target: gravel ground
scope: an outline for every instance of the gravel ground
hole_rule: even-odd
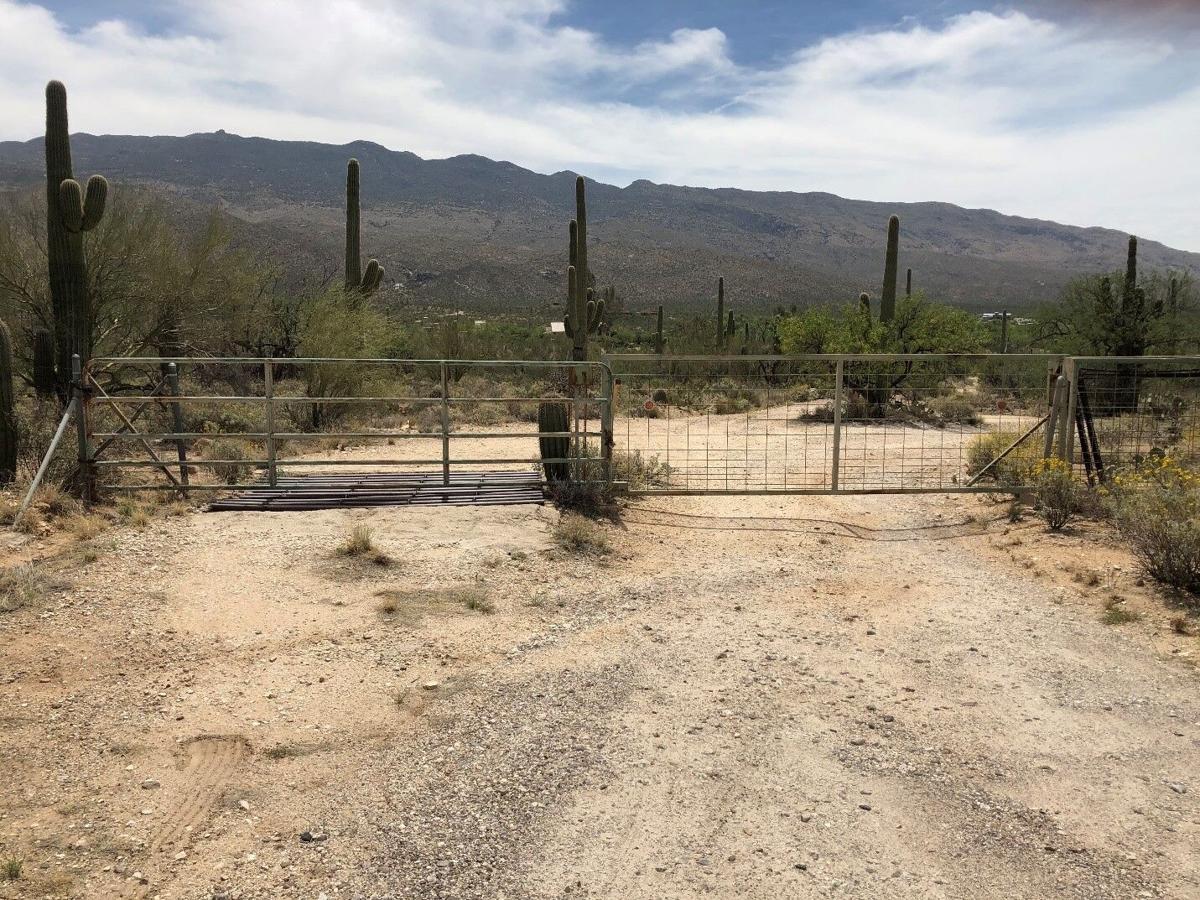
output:
[[[0,617],[0,751],[16,773],[0,786],[0,857],[24,860],[20,879],[0,884],[0,897],[320,898],[785,897],[1200,897],[1199,710],[1196,638],[1173,633],[1165,600],[1139,581],[1124,551],[1097,525],[1053,537],[1032,520],[1009,526],[1001,506],[976,498],[659,498],[627,505],[618,521],[600,524],[615,549],[605,558],[573,554],[555,546],[551,508],[362,510],[280,515],[197,514],[100,536],[96,561],[56,562],[63,584],[36,606]],[[370,525],[391,566],[341,558],[332,549],[355,523]],[[1119,627],[1102,623],[1103,603],[1117,592],[1143,619]],[[467,607],[464,597],[485,598],[493,613]]]

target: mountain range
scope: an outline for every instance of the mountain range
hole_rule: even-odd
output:
[[[395,302],[548,316],[565,293],[568,221],[574,214],[574,172],[544,174],[474,155],[430,160],[363,141],[340,146],[244,137],[223,132],[161,137],[76,134],[72,138],[76,175],[105,174],[114,185],[148,185],[195,204],[217,204],[248,225],[244,232],[283,263],[341,272],[345,161],[354,156],[362,163],[362,250],[383,263]],[[852,301],[864,289],[877,298],[881,287],[887,219],[894,213],[901,218],[900,269],[913,268],[914,287],[940,300],[974,310],[1027,309],[1054,298],[1067,280],[1078,274],[1123,268],[1127,235],[1111,229],[1078,227],[938,202],[900,203],[852,200],[821,192],[774,192],[686,187],[637,181],[623,188],[588,180],[589,264],[600,285],[614,285],[630,310],[696,307],[714,302],[717,276],[725,276],[730,307],[764,311],[780,306]],[[0,142],[0,187],[22,190],[44,179],[42,140]],[[1142,269],[1167,267],[1200,273],[1200,255],[1140,240]]]

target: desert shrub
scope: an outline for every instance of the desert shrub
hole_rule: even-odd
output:
[[[1056,457],[1040,460],[1033,470],[1033,482],[1035,490],[1035,501],[1037,509],[1051,531],[1061,530],[1078,511],[1080,488],[1068,463]]]
[[[927,407],[939,424],[956,424],[978,426],[984,421],[970,399],[960,394],[945,396],[932,397],[927,403]]]
[[[614,450],[612,458],[613,480],[626,482],[630,488],[637,489],[668,486],[670,482],[671,468],[668,464],[662,462],[657,454],[645,456],[639,451],[626,452]]]
[[[300,329],[300,350],[304,356],[348,359],[379,357],[387,343],[389,328],[386,317],[367,299],[357,294],[346,294],[338,289],[331,289],[307,301]],[[379,368],[368,364],[347,362],[304,365],[303,369],[307,397],[315,399],[340,396],[357,397],[371,395],[373,381],[379,378]],[[316,402],[301,406],[307,410],[312,428],[326,428],[349,412],[349,404]]]
[[[596,556],[608,555],[612,549],[606,532],[598,522],[577,514],[569,513],[563,515],[554,527],[554,538],[563,549],[573,553]]]
[[[1118,528],[1146,573],[1162,583],[1200,595],[1200,474],[1177,463],[1167,456],[1146,463],[1136,469],[1116,475],[1110,485],[1108,507]]]
[[[214,477],[230,485],[238,484],[253,471],[253,466],[248,463],[243,465],[236,462],[249,459],[242,442],[236,440],[222,439],[214,439],[205,450],[204,455],[205,459],[230,461],[234,464],[215,466],[211,467]]]
[[[1036,433],[1016,447],[1002,460],[988,470],[983,477],[1006,487],[1017,487],[1031,484],[1035,469],[1041,460],[1041,448],[1037,446],[1038,441]],[[967,450],[967,471],[970,476],[979,472],[1020,437],[1020,432],[998,431],[982,434],[972,440]]]

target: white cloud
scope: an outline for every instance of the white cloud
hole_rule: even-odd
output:
[[[112,21],[73,33],[41,7],[0,0],[0,138],[24,139],[41,132],[43,83],[54,76],[69,85],[73,129],[96,132],[178,134],[219,129],[280,138],[343,142],[363,138],[430,157],[475,152],[547,171],[569,167],[602,178],[771,189],[820,190],[879,200],[941,200],[1081,224],[1103,224],[1200,251],[1200,227],[1189,206],[1200,185],[1190,154],[1200,135],[1200,58],[1190,36],[1087,30],[1019,14],[972,13],[940,23],[834,36],[801,49],[778,67],[754,70],[734,64],[725,34],[716,29],[683,29],[624,48],[568,24],[563,0],[325,0],[196,0],[184,5],[174,31],[148,36],[133,23]]]

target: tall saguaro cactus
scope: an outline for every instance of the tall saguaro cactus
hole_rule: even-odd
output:
[[[891,321],[895,315],[898,267],[899,231],[899,218],[894,215],[889,218],[887,237],[887,245],[884,277],[880,308],[880,320],[884,322]]]
[[[13,372],[13,360],[11,334],[6,324],[0,321],[0,484],[9,484],[14,480],[16,471],[18,447],[18,430],[14,407]]]
[[[47,257],[54,326],[56,366],[55,390],[61,400],[65,401],[70,391],[73,355],[78,354],[85,362],[90,358],[92,347],[92,320],[83,234],[95,228],[104,215],[108,184],[102,176],[92,175],[84,188],[74,179],[68,126],[66,89],[60,81],[50,81],[46,88],[46,120],[45,149],[47,180]]]
[[[724,310],[724,281],[723,277],[719,277],[718,282],[718,294],[716,324],[716,345],[718,349],[723,349],[725,345],[725,326],[726,324]]]
[[[588,287],[586,202],[584,178],[579,175],[576,180],[576,218],[570,222],[569,229],[568,312],[564,317],[564,329],[572,341],[572,361],[583,361],[587,360],[587,340],[589,334],[596,332],[602,320],[605,306],[604,300],[594,300]]]
[[[663,333],[664,315],[663,306],[659,305],[657,309],[657,319],[655,341],[655,353],[661,356],[664,352],[664,338]]]
[[[1137,263],[1138,241],[1136,236],[1131,235],[1128,240],[1127,261],[1125,279],[1125,290],[1127,294],[1131,294],[1136,287],[1137,277]]]
[[[55,392],[55,350],[53,337],[48,329],[40,328],[34,332],[32,341],[33,357],[32,364],[33,384],[36,396],[40,399],[45,400],[53,396]]]
[[[365,295],[373,293],[379,286],[384,275],[384,270],[375,258],[369,260],[364,273],[361,267],[360,242],[360,166],[357,159],[351,158],[347,165],[346,192],[345,282],[346,293],[356,292]]]

